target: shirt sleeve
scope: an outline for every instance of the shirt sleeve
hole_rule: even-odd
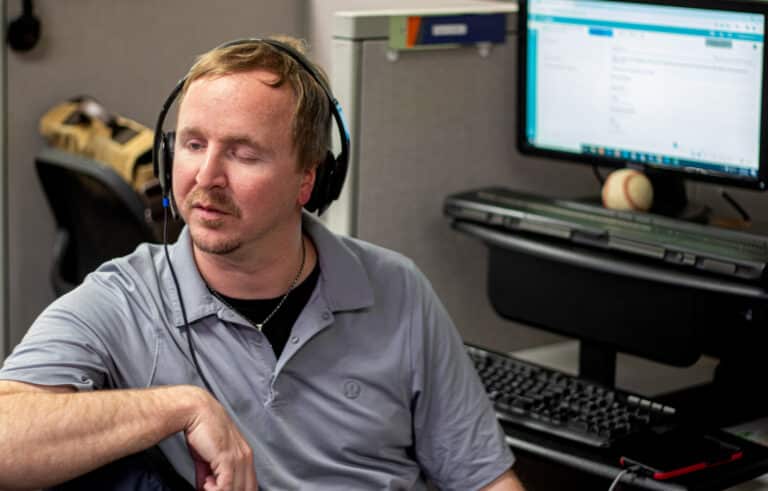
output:
[[[145,369],[140,363],[132,361],[128,351],[138,343],[146,345],[148,339],[139,339],[137,331],[128,329],[130,317],[136,318],[136,313],[130,311],[130,303],[109,274],[95,274],[89,276],[81,286],[56,300],[44,310],[34,322],[22,340],[5,360],[0,373],[0,379],[17,381],[40,385],[68,385],[80,390],[91,390],[119,386],[115,381],[121,372],[129,372],[130,377],[143,378]],[[151,361],[144,357],[142,361],[150,365]]]
[[[430,479],[442,490],[465,490],[478,489],[488,484],[510,468],[514,461],[489,399],[467,353],[459,333],[425,277],[419,273],[415,287],[411,347],[411,357],[414,371],[413,390],[415,449],[418,460]]]

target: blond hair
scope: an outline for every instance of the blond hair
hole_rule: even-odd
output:
[[[296,106],[293,113],[292,138],[297,155],[300,169],[309,170],[315,165],[323,162],[330,147],[330,102],[327,94],[314,75],[309,72],[291,54],[265,41],[273,40],[288,46],[303,55],[306,50],[305,42],[285,35],[261,40],[256,39],[237,41],[216,48],[199,56],[187,74],[181,96],[183,98],[192,82],[204,78],[212,78],[260,69],[273,73],[279,78],[269,86],[279,87],[287,82],[296,96]],[[328,87],[327,77],[320,67],[313,64],[313,69],[324,85]]]

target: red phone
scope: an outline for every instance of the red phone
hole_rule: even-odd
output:
[[[625,467],[637,466],[640,473],[648,475],[658,480],[666,480],[737,460],[743,456],[743,451],[737,446],[720,440],[713,436],[702,434],[697,435],[686,432],[674,430],[666,433],[649,435],[642,440],[625,449],[624,454],[620,459],[620,464]]]

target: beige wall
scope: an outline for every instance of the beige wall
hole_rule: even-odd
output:
[[[230,0],[215,3],[205,0],[37,0],[34,6],[43,26],[43,39],[35,51],[22,55],[7,50],[8,140],[8,261],[10,346],[14,346],[35,317],[54,298],[48,280],[54,224],[34,170],[33,158],[43,142],[37,131],[38,118],[52,105],[77,95],[88,94],[97,98],[111,111],[130,117],[152,127],[158,111],[168,92],[187,69],[196,54],[230,39],[284,33],[303,36],[305,28],[304,3],[300,0],[269,1],[265,0]],[[4,6],[10,20],[19,14],[21,2],[11,1]]]

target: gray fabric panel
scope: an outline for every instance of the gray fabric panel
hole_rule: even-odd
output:
[[[358,235],[362,238],[402,252],[413,259],[431,280],[455,321],[465,340],[508,350],[549,342],[557,338],[542,331],[529,329],[501,319],[492,310],[486,296],[486,250],[484,245],[452,230],[442,211],[442,202],[447,193],[488,185],[501,185],[561,196],[575,196],[600,193],[589,167],[520,157],[515,145],[516,96],[516,37],[510,37],[505,45],[495,45],[486,59],[473,47],[400,53],[396,62],[386,60],[387,41],[365,41],[363,45],[359,148]]]

